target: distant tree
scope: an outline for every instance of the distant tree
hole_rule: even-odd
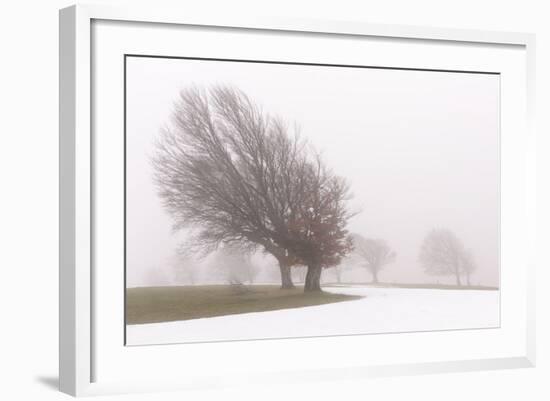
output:
[[[427,274],[443,276],[448,275],[453,275],[458,286],[462,286],[461,274],[466,272],[468,284],[469,282],[469,276],[475,268],[475,266],[472,254],[465,249],[461,240],[449,229],[433,229],[426,236],[421,246],[419,257],[419,261],[423,266]]]
[[[252,262],[250,256],[237,247],[226,246],[217,250],[212,262],[214,269],[220,273],[223,280],[229,284],[242,285],[246,283],[253,284],[254,280],[257,275],[258,271]]]
[[[351,250],[342,260],[340,264],[333,266],[330,270],[332,274],[333,279],[339,284],[343,282],[345,273],[350,271],[353,265],[357,264],[356,256],[354,250]],[[353,247],[353,236],[350,236],[351,240]]]
[[[184,259],[175,257],[172,263],[172,274],[174,283],[179,285],[184,283],[193,285],[196,283],[197,273],[190,259]]]
[[[244,255],[243,256],[244,261],[242,268],[246,281],[250,284],[254,284],[255,280],[259,273],[259,270],[257,265],[253,263],[251,256],[252,255],[246,254]]]
[[[293,270],[296,274],[298,278],[297,281],[304,284],[307,271],[307,266],[302,266],[301,265],[293,267]]]
[[[385,240],[381,239],[367,239],[358,234],[354,234],[352,237],[353,240],[354,252],[360,259],[363,266],[372,274],[372,283],[378,283],[378,274],[386,265],[393,262],[396,257],[396,253],[389,246]]]
[[[342,271],[343,267],[341,264],[333,267],[333,269],[337,283],[341,283],[342,275]]]
[[[462,268],[462,269],[466,277],[466,284],[471,287],[471,276],[473,272],[477,269],[477,265],[473,256],[472,252],[468,250],[467,250],[463,253],[461,262]]]
[[[185,249],[181,244],[177,248],[175,253],[171,259],[170,265],[171,263],[173,281],[177,284],[181,284],[184,283],[193,285],[196,283],[199,271],[197,269],[197,261],[192,258],[186,251],[185,253]]]

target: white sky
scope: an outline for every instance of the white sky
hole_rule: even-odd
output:
[[[425,234],[433,227],[445,227],[454,231],[474,254],[478,265],[472,284],[498,285],[499,127],[499,77],[495,75],[467,74],[437,72],[245,63],[173,59],[131,58],[127,58],[127,277],[129,286],[147,284],[152,270],[168,270],[178,236],[171,232],[171,220],[162,208],[153,183],[150,159],[153,142],[161,127],[168,122],[173,103],[181,89],[191,85],[206,86],[217,84],[233,85],[244,91],[269,113],[299,124],[303,135],[323,154],[328,165],[338,174],[349,179],[354,197],[349,207],[362,212],[350,222],[349,229],[364,236],[386,239],[398,254],[395,262],[380,274],[381,281],[418,282],[436,280],[425,275],[417,261],[419,247]]]

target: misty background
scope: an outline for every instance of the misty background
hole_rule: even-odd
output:
[[[195,267],[190,278],[175,250],[187,233],[172,231],[172,220],[163,209],[152,180],[153,170],[150,161],[154,142],[161,128],[169,123],[174,103],[181,89],[191,86],[232,85],[243,91],[269,114],[281,116],[289,125],[298,124],[304,137],[322,153],[327,165],[349,181],[354,196],[349,203],[349,209],[360,212],[350,222],[348,229],[365,237],[385,239],[397,254],[395,262],[386,266],[379,274],[380,281],[398,283],[453,283],[453,277],[427,276],[418,261],[420,245],[431,228],[447,228],[453,231],[472,252],[478,267],[472,276],[472,285],[499,285],[499,76],[480,74],[233,62],[127,57],[126,214],[127,286],[182,284],[197,281],[208,283],[223,280],[225,275],[215,266],[219,255],[212,255],[200,261],[185,261]],[[258,253],[249,260],[257,271],[256,281],[279,281],[277,262],[272,258]],[[342,274],[344,281],[371,281],[370,273],[350,259]],[[334,281],[334,273],[332,267],[323,273],[324,280]]]

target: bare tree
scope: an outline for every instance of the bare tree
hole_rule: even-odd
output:
[[[258,272],[249,255],[241,250],[243,249],[230,246],[225,246],[222,248],[218,249],[212,262],[213,268],[220,273],[223,280],[229,284],[238,285],[244,285],[244,283],[253,284],[255,278]]]
[[[353,214],[349,213],[346,207],[346,201],[350,198],[349,187],[344,178],[334,175],[325,165],[317,154],[312,162],[304,164],[297,174],[304,182],[299,187],[301,191],[298,202],[292,212],[285,241],[285,247],[308,267],[305,280],[304,291],[321,291],[321,276],[323,269],[334,266],[339,264],[352,248],[352,244],[346,226]]]
[[[466,277],[466,284],[471,287],[471,276],[473,272],[477,269],[477,265],[474,258],[472,251],[468,250],[466,250],[463,254],[461,260],[462,269]]]
[[[230,88],[215,88],[208,92],[193,88],[181,92],[173,114],[173,125],[161,132],[153,162],[156,174],[155,179],[164,205],[174,219],[174,229],[190,228],[194,230],[194,234],[187,244],[188,251],[207,254],[223,243],[252,248],[260,247],[275,257],[279,263],[283,288],[292,287],[290,269],[295,259],[291,256],[273,240],[276,228],[267,215],[263,199],[276,188],[272,177],[279,178],[280,172],[295,162],[303,146],[298,137],[289,137],[280,123],[265,115],[242,93]],[[284,222],[284,209],[278,218]],[[272,208],[271,213],[279,212]]]
[[[339,262],[341,263],[331,266],[329,271],[331,274],[331,279],[336,283],[340,284],[344,281],[345,273],[351,270],[351,264],[353,264],[353,256],[354,254],[353,249]],[[353,247],[353,236],[350,236],[352,243]]]
[[[333,267],[334,275],[335,273],[336,281],[337,283],[341,283],[342,275],[342,265],[337,265]]]
[[[276,258],[279,264],[283,289],[292,287],[290,267],[299,263],[307,264],[310,281],[306,280],[305,290],[320,290],[320,269],[338,262],[340,255],[346,252],[346,237],[345,226],[349,217],[343,206],[348,191],[344,181],[325,168],[319,157],[309,157],[307,144],[297,134],[291,135],[283,122],[264,113],[243,93],[233,88],[217,87],[207,91],[194,88],[182,91],[175,107],[172,126],[163,130],[153,160],[156,181],[163,204],[174,219],[174,229],[190,228],[195,232],[187,245],[190,250],[207,253],[215,249],[222,243],[253,250],[259,247]]]
[[[378,283],[378,274],[386,265],[395,261],[396,253],[389,246],[385,240],[381,239],[367,239],[358,234],[354,234],[352,237],[353,239],[354,251],[361,261],[363,266],[372,274],[372,283]]]
[[[419,258],[420,263],[424,266],[425,272],[432,275],[454,275],[458,286],[462,286],[461,274],[467,270],[473,270],[473,257],[466,251],[462,242],[453,232],[447,229],[433,229],[428,233],[423,242],[421,248]]]
[[[186,283],[193,285],[195,284],[197,280],[198,272],[196,266],[197,262],[192,258],[180,247],[178,247],[174,256],[171,263],[172,267],[173,276],[174,280],[177,284]]]

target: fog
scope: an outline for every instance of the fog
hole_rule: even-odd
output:
[[[150,158],[160,129],[167,124],[179,91],[189,86],[231,85],[240,89],[261,105],[264,111],[299,125],[302,133],[316,149],[321,151],[327,164],[335,173],[349,179],[353,196],[348,206],[359,213],[349,222],[349,231],[370,238],[383,238],[397,254],[394,262],[386,266],[379,274],[380,281],[402,283],[453,283],[453,277],[427,276],[418,260],[419,248],[426,234],[433,228],[446,228],[453,231],[472,253],[478,267],[472,276],[472,284],[499,285],[499,76],[480,74],[246,63],[129,57],[127,61],[127,178],[126,219],[127,285],[132,286],[224,281],[223,274],[212,267],[216,254],[199,261],[183,261],[176,254],[177,247],[187,232],[173,232],[171,218],[163,209],[153,184]],[[276,260],[262,254],[252,255],[251,262],[258,269],[257,282],[278,281]],[[370,275],[353,260],[345,260],[343,279],[368,282]],[[191,279],[177,271],[184,265],[194,266],[195,276]],[[334,280],[334,272],[329,269],[323,273],[324,280]]]

